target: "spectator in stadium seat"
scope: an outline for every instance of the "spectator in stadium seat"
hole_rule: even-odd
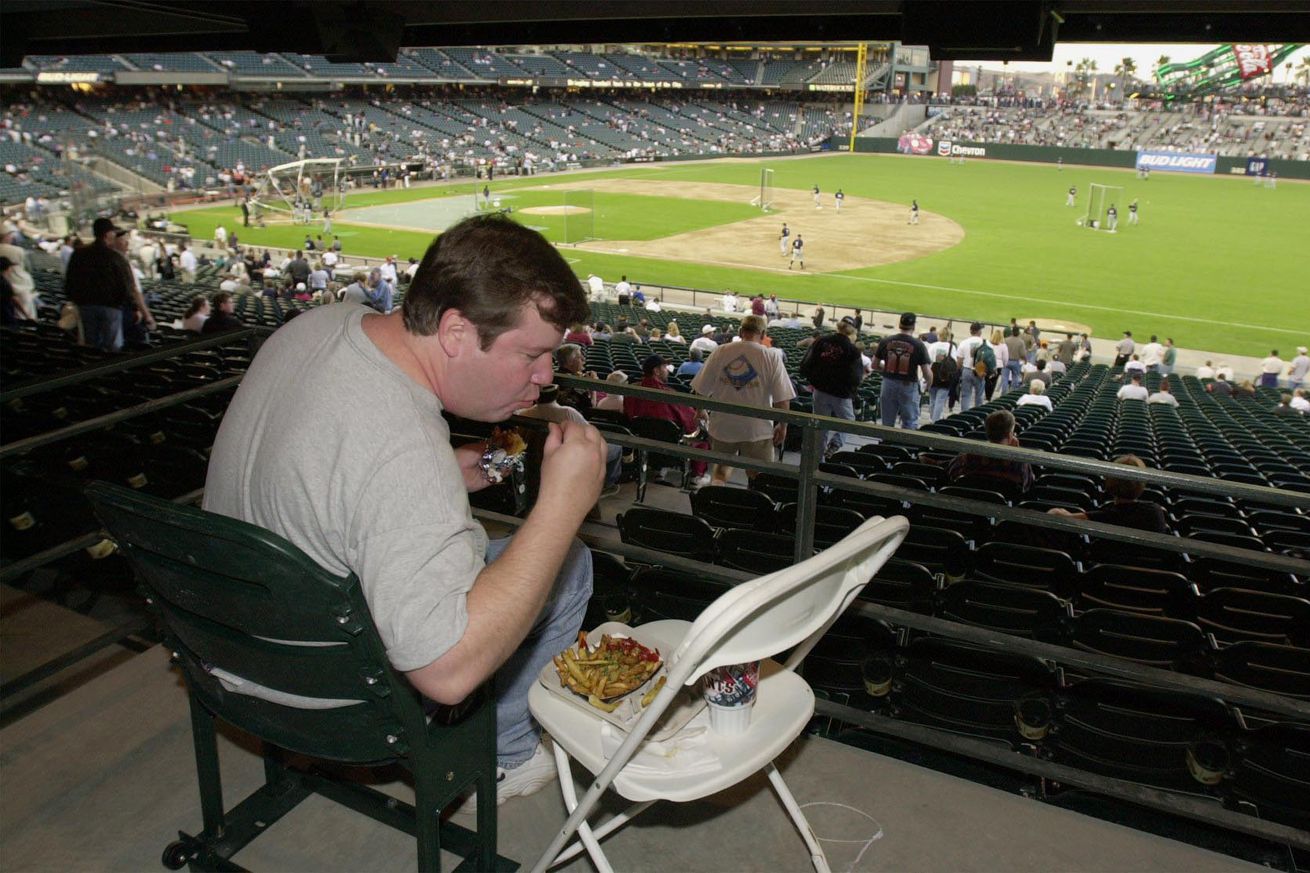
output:
[[[709,442],[691,440],[701,432],[702,419],[697,409],[686,405],[629,396],[623,398],[623,414],[628,418],[648,417],[669,420],[678,425],[685,441],[698,448],[709,448]],[[668,361],[658,354],[646,356],[642,363],[643,376],[638,384],[642,387],[658,390],[669,391],[667,376],[671,367]],[[692,483],[698,487],[708,484],[707,462],[692,460],[691,471],[696,480]]]
[[[679,325],[676,320],[670,320],[666,326],[665,341],[682,345],[686,345],[686,339],[681,334]]]
[[[606,393],[601,396],[599,392],[593,408],[597,411],[603,411],[623,413],[625,396],[617,393]],[[621,370],[613,370],[604,380],[609,384],[620,385],[626,384],[629,380],[627,374]]]
[[[742,318],[739,334],[742,341],[729,344],[714,353],[692,380],[691,388],[697,393],[715,399],[760,407],[787,410],[796,394],[781,357],[759,343],[765,332],[765,321],[752,315]],[[725,412],[709,413],[708,429],[714,451],[761,460],[775,460],[777,447],[782,446],[786,435],[786,422],[771,424],[768,419],[748,417]],[[734,469],[728,465],[715,464],[712,475],[714,484],[725,485]],[[756,471],[747,471],[747,477],[753,480]]]
[[[1264,387],[1276,387],[1286,365],[1275,348],[1260,364],[1260,385]]]
[[[898,333],[886,337],[878,344],[873,357],[883,376],[880,392],[880,418],[882,426],[893,427],[899,418],[902,429],[917,429],[920,412],[920,379],[931,390],[933,376],[926,346],[923,342],[912,335],[916,320],[916,313],[906,312],[900,316]]]
[[[1254,399],[1256,395],[1256,386],[1251,380],[1247,379],[1233,386],[1232,397],[1238,400],[1247,400]]]
[[[357,272],[353,274],[352,282],[343,288],[340,295],[343,302],[359,304],[365,306],[370,306],[369,291],[366,286],[368,276],[362,272]]]
[[[552,384],[542,386],[536,404],[529,408],[518,411],[519,416],[550,421],[561,424],[567,422],[581,426],[587,426],[587,420],[576,408],[559,403],[559,399],[565,389]],[[606,443],[606,465],[605,486],[599,496],[611,496],[618,493],[622,464],[623,447],[617,444]]]
[[[292,284],[303,282],[307,283],[311,270],[309,263],[302,252],[297,251],[289,262],[286,267],[286,271],[292,279]]]
[[[1129,383],[1121,386],[1116,394],[1117,400],[1138,400],[1145,401],[1149,399],[1149,392],[1142,384],[1142,375],[1136,372],[1131,374]]]
[[[1216,372],[1214,380],[1207,387],[1207,391],[1216,395],[1225,396],[1231,396],[1233,393],[1233,387],[1222,372]]]
[[[701,330],[701,335],[695,339],[690,343],[689,350],[695,350],[701,352],[702,355],[707,355],[713,352],[719,345],[713,338],[715,331],[714,325],[710,324],[705,324]]]
[[[688,358],[677,368],[676,375],[680,377],[692,378],[704,367],[702,351],[696,348],[690,348],[688,354]]]
[[[224,418],[211,458],[204,508],[261,525],[290,539],[331,572],[358,574],[390,660],[423,695],[441,704],[456,704],[494,676],[497,705],[498,801],[535,791],[553,779],[554,766],[527,709],[528,691],[552,656],[576,639],[591,591],[591,553],[573,537],[603,487],[606,449],[598,430],[577,422],[550,423],[542,454],[539,498],[513,538],[491,542],[471,514],[467,495],[500,478],[483,442],[452,449],[443,413],[494,423],[533,403],[552,378],[551,355],[566,326],[587,316],[586,299],[566,262],[539,234],[498,216],[478,216],[450,227],[429,249],[400,311],[386,317],[348,306],[317,307],[275,333],[258,352]]]
[[[1020,397],[1017,402],[1018,406],[1034,405],[1044,408],[1049,412],[1053,410],[1053,405],[1051,399],[1045,395],[1045,384],[1040,380],[1032,380],[1028,386],[1028,392]]]
[[[1302,388],[1298,388],[1293,391],[1293,395],[1290,404],[1293,409],[1304,414],[1310,414],[1310,399],[1307,398],[1307,389]]]
[[[1140,360],[1139,355],[1133,354],[1130,359],[1123,366],[1123,371],[1125,376],[1129,376],[1133,374],[1144,374],[1146,370],[1145,364]]]
[[[197,334],[202,333],[202,328],[211,311],[211,303],[205,295],[194,295],[191,300],[189,305],[183,316],[183,329],[189,332]]]
[[[1307,376],[1310,372],[1310,358],[1307,354],[1307,346],[1298,346],[1297,355],[1290,364],[1288,374],[1288,388],[1295,390],[1307,381]]]
[[[578,344],[566,343],[555,350],[556,367],[560,373],[594,380],[599,378],[594,370],[584,371],[585,359],[581,348]],[[584,416],[593,409],[594,395],[590,390],[561,387],[559,393],[559,403],[564,406],[574,408]]]
[[[994,458],[964,452],[954,458],[947,467],[947,477],[952,483],[966,480],[971,487],[992,487],[1009,498],[1026,493],[1032,487],[1034,476],[1030,463]],[[984,422],[988,443],[1018,447],[1019,441],[1015,434],[1015,417],[1007,410],[999,410],[988,415]]]
[[[1216,376],[1222,375],[1230,384],[1234,382],[1234,369],[1226,362],[1221,361],[1216,368]]]
[[[1291,406],[1293,395],[1289,393],[1283,393],[1280,398],[1280,402],[1273,408],[1273,414],[1278,415],[1297,415],[1302,414]]]
[[[579,322],[570,326],[569,330],[564,337],[564,342],[586,347],[594,345],[594,340],[588,326],[585,322]]]
[[[1179,404],[1176,396],[1172,394],[1169,379],[1165,379],[1160,382],[1159,390],[1151,394],[1148,398],[1148,403],[1157,404],[1162,404],[1177,407]]]
[[[1207,360],[1202,366],[1197,367],[1196,374],[1197,380],[1211,379],[1215,378],[1216,372],[1211,361]]]
[[[1145,531],[1167,534],[1171,533],[1166,514],[1160,506],[1152,502],[1140,500],[1145,488],[1145,482],[1113,477],[1106,475],[1103,487],[1106,494],[1112,498],[1111,502],[1089,512],[1073,511],[1057,507],[1048,510],[1049,514],[1127,527]],[[1125,454],[1114,458],[1113,463],[1146,470],[1146,464],[1135,455]]]
[[[859,350],[853,342],[856,332],[852,319],[843,319],[837,326],[836,331],[823,336],[810,346],[799,366],[799,374],[809,382],[813,390],[812,412],[817,415],[829,416],[849,421],[855,421],[854,401],[864,374],[864,368]],[[844,443],[843,433],[836,430],[825,430],[820,433],[820,449],[826,457],[840,450]]]
[[[235,298],[231,293],[219,291],[211,299],[211,313],[204,322],[200,332],[204,335],[241,329],[245,326],[234,314],[235,310]]]
[[[1052,381],[1052,376],[1047,370],[1047,361],[1043,360],[1038,360],[1033,366],[1034,369],[1024,375],[1021,381],[1022,385],[1029,385],[1036,380],[1044,383],[1048,388]]]

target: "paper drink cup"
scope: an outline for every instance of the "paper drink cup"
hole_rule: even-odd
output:
[[[702,677],[702,691],[709,710],[711,729],[720,734],[741,734],[748,729],[752,709],[756,699],[760,661],[753,661],[748,663],[729,665],[712,669]]]

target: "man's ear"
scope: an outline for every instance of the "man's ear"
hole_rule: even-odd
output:
[[[458,309],[447,309],[440,317],[436,337],[446,355],[451,358],[458,357],[461,351],[467,348],[470,341],[476,343],[478,339],[476,328]]]

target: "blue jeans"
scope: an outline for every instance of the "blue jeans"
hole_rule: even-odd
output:
[[[123,311],[120,307],[93,305],[79,305],[79,311],[86,344],[97,347],[104,351],[120,351],[124,343],[123,326]]]
[[[934,385],[930,390],[930,417],[932,422],[936,422],[945,416],[950,393],[950,387],[938,387]]]
[[[1002,389],[1007,392],[1019,386],[1021,379],[1023,362],[1018,360],[1010,360],[1005,366],[1005,381]]]
[[[920,410],[920,388],[917,380],[902,380],[885,377],[882,382],[880,397],[880,418],[883,426],[893,427],[899,417],[902,429],[917,429]]]
[[[543,667],[558,653],[576,641],[592,592],[592,554],[580,540],[575,539],[565,559],[541,614],[525,639],[495,675],[498,765],[508,769],[523,763],[531,757],[540,738],[540,728],[531,718],[528,703],[529,692]],[[490,539],[486,554],[487,563],[491,563],[502,554],[511,542],[510,538]]]
[[[617,444],[607,444],[607,451],[606,474],[605,482],[606,486],[618,484],[621,473],[622,463],[622,458],[624,447]]]
[[[853,400],[849,398],[842,398],[815,389],[812,396],[812,412],[817,415],[822,415],[851,421],[855,419]],[[824,452],[841,450],[844,444],[843,432],[826,430],[821,432],[820,437],[821,448]]]
[[[967,368],[961,373],[960,390],[961,411],[967,411],[976,405],[982,405],[985,401],[985,379],[976,375],[972,368]]]

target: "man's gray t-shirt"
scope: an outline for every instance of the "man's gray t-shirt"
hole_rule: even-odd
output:
[[[212,450],[203,508],[260,525],[285,537],[332,573],[357,573],[391,663],[401,671],[421,668],[440,657],[462,637],[467,623],[465,597],[485,562],[487,534],[472,516],[466,491],[437,396],[402,373],[365,335],[360,324],[370,309],[347,304],[313,309],[275,332],[259,351],[227,411]]]

